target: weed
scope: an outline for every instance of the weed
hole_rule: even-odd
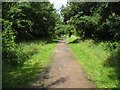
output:
[[[119,44],[118,42],[114,43],[116,44],[116,49],[110,48],[112,45],[112,43],[110,42],[103,42],[95,43],[95,41],[93,40],[87,40],[81,41],[78,43],[69,43],[76,39],[78,38],[74,36],[75,37],[68,38],[68,42],[71,49],[74,54],[78,60],[78,63],[81,64],[87,73],[88,74],[88,78],[94,82],[97,86],[99,88],[118,88],[119,83],[117,82],[119,82],[118,77],[119,73],[118,72],[118,63],[120,52],[118,56],[118,53],[120,51]]]
[[[8,59],[3,61],[3,75],[2,73],[3,77],[2,82],[3,88],[25,88],[30,86],[33,82],[36,77],[37,79],[37,77],[42,75],[44,73],[39,73],[37,72],[42,72],[43,70],[43,68],[47,68],[46,65],[47,64],[51,61],[51,55],[50,55],[52,52],[56,44],[54,41],[50,43],[49,43],[39,40],[31,42],[22,42],[16,45],[16,47],[10,49],[10,51],[6,51],[10,54],[3,59]],[[18,62],[15,62],[16,61]],[[11,62],[13,63],[10,63]]]

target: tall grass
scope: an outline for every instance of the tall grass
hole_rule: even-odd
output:
[[[36,40],[38,41],[26,42],[22,42],[18,44],[14,47],[9,49],[9,51],[7,51],[7,55],[8,56],[4,55],[3,60],[3,77],[2,82],[3,88],[23,88],[31,86],[32,82],[33,84],[34,79],[43,74],[39,72],[41,72],[46,68],[46,64],[48,64],[51,60],[51,54],[56,44],[57,40],[56,41],[42,40]],[[4,53],[6,53],[5,51]]]
[[[119,83],[118,74],[119,76],[118,69],[119,69],[118,60],[120,60],[120,56],[119,58],[120,53],[117,52],[120,52],[120,47],[118,42],[111,43],[112,42],[96,42],[93,40],[79,40],[78,39],[79,43],[72,43],[78,38],[74,36],[70,37],[72,38],[68,38],[69,47],[70,47],[73,53],[76,57],[78,59],[78,63],[81,64],[87,73],[88,75],[88,79],[92,80],[97,86],[99,88],[117,88],[119,87]],[[115,43],[115,47],[117,47],[114,49],[113,50],[112,45]]]

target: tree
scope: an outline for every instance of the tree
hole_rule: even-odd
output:
[[[3,20],[2,18],[3,24],[3,29],[2,33],[3,39],[3,46],[7,47],[10,46],[14,46],[14,43],[22,40],[38,38],[43,37],[49,37],[53,35],[54,34],[54,30],[55,26],[57,21],[58,23],[58,17],[60,17],[56,14],[56,10],[53,8],[53,4],[51,4],[48,2],[3,2],[2,4],[2,8]]]
[[[120,24],[119,20],[120,16],[120,3],[118,2],[113,3],[109,2],[96,2],[92,3],[88,2],[71,2],[69,3],[68,3],[67,7],[62,7],[61,10],[62,15],[64,18],[64,22],[65,24],[69,24],[74,26],[78,35],[84,38],[89,38],[105,40],[120,40],[120,33],[118,29],[119,29]]]

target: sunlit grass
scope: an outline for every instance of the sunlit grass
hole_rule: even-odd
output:
[[[73,42],[76,38],[74,37],[70,37],[72,38],[68,38],[68,42],[71,49],[73,53],[76,57],[78,59],[78,63],[81,64],[87,73],[88,75],[88,79],[92,80],[97,86],[99,88],[116,88],[120,87],[118,85],[118,76],[117,69],[118,71],[117,64],[117,58],[119,57],[112,57],[112,54],[110,53],[114,52],[114,55],[117,51],[117,49],[116,49],[113,51],[111,51],[106,47],[107,43],[99,42],[97,45],[93,40],[89,40],[81,41],[81,39],[79,43],[71,43],[69,42]],[[109,65],[109,59],[111,59],[110,61],[115,62],[116,62],[114,66],[110,65],[112,66]]]
[[[22,65],[20,64],[14,65],[14,63],[10,64],[9,62],[4,62],[3,60],[3,78],[2,80],[3,88],[22,88],[29,87],[38,76],[42,75],[41,71],[46,68],[46,66],[52,59],[51,60],[52,55],[51,55],[54,48],[56,44],[56,42],[59,40],[50,41],[52,42],[48,41],[50,42],[48,43],[44,41],[39,40],[32,42],[24,42],[20,43],[15,47],[11,49],[11,50],[15,52],[10,58],[7,59],[18,59],[22,64]],[[16,56],[18,57],[14,57],[14,55]],[[23,58],[23,62],[22,60]]]

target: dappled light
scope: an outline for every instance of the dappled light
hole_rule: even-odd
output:
[[[47,2],[2,2],[2,8],[0,11],[2,14],[0,19],[2,23],[2,40],[2,89],[25,88],[46,88],[44,89],[53,88],[120,88],[120,73],[119,75],[120,69],[119,61],[120,59],[120,2],[70,2],[70,0],[67,2],[63,0],[59,2],[55,1],[58,4],[53,4],[54,0],[47,0]],[[59,4],[62,6],[57,6]],[[55,8],[59,8],[59,10]]]

